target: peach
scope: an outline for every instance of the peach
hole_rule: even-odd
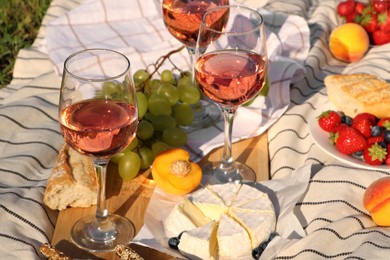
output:
[[[330,35],[329,41],[329,45],[330,51],[334,57],[340,60],[347,62],[354,62],[359,60],[364,57],[369,48],[369,38],[368,34],[364,28],[360,25],[355,23],[347,23],[339,26],[332,31]]]
[[[390,177],[384,177],[375,181],[367,187],[363,197],[363,204],[366,210],[368,210],[370,214],[373,221],[379,226],[390,226]]]

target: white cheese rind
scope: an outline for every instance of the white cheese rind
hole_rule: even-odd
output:
[[[217,222],[212,221],[207,224],[201,227],[183,233],[180,239],[180,242],[178,246],[179,250],[182,254],[190,259],[200,259],[204,260],[211,259],[215,259],[217,255],[217,247],[216,236]]]
[[[241,225],[226,214],[223,214],[220,219],[217,232],[218,250],[219,256],[223,258],[230,257],[230,258],[234,257],[238,257],[247,253],[252,249],[251,245],[251,241],[247,232]]]
[[[172,237],[176,237],[181,233],[184,231],[191,230],[195,228],[197,228],[196,227],[192,221],[187,217],[185,213],[181,211],[180,203],[178,203],[170,213],[166,219],[165,218],[164,225],[165,233],[169,238]]]

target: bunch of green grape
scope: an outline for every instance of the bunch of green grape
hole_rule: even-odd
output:
[[[137,90],[136,94],[138,109],[139,124],[136,136],[126,149],[112,158],[111,161],[117,164],[119,175],[124,179],[131,179],[138,175],[138,171],[148,169],[158,154],[172,147],[179,147],[185,145],[187,141],[187,134],[183,128],[192,124],[194,116],[191,106],[199,102],[201,95],[197,87],[192,84],[191,77],[188,72],[180,73],[177,79],[171,70],[163,70],[160,75],[159,79],[151,77],[150,73],[144,69],[140,69],[133,74],[134,82]]]

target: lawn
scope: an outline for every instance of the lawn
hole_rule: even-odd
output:
[[[32,44],[36,36],[42,20],[52,0],[0,0],[0,79],[0,88],[1,88],[8,84],[12,79],[14,63],[17,55],[20,49],[28,47]]]

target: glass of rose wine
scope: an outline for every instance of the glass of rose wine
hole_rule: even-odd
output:
[[[138,112],[136,102],[134,85],[130,68],[130,61],[122,54],[113,50],[103,49],[87,49],[73,54],[67,58],[64,64],[59,103],[59,120],[61,132],[66,143],[71,147],[81,153],[91,157],[96,170],[98,185],[98,197],[95,215],[82,218],[74,225],[71,231],[71,239],[77,246],[91,252],[112,251],[117,244],[127,244],[133,237],[135,233],[133,224],[128,219],[118,215],[109,214],[106,205],[105,185],[106,181],[106,167],[110,157],[123,150],[132,140],[135,136],[138,123]]]
[[[267,56],[266,39],[262,17],[260,13],[247,7],[234,5],[216,7],[207,11],[204,15],[200,27],[195,56],[196,60],[194,69],[195,77],[201,91],[208,97],[221,107],[224,120],[224,144],[222,161],[205,170],[205,174],[212,172],[212,181],[221,183],[230,182],[255,181],[256,176],[253,170],[245,164],[234,160],[232,156],[232,132],[235,113],[240,106],[255,97],[264,86],[268,60]]]
[[[196,43],[200,24],[202,17],[207,10],[214,7],[228,4],[230,0],[163,0],[162,5],[162,12],[164,23],[169,32],[178,40],[185,45],[190,57],[190,68],[192,80],[193,86],[195,83],[193,76],[194,56]],[[211,126],[213,124],[219,120],[221,113],[219,108],[212,102],[204,98],[192,105],[194,116],[193,124],[186,128],[193,129],[197,129]]]

